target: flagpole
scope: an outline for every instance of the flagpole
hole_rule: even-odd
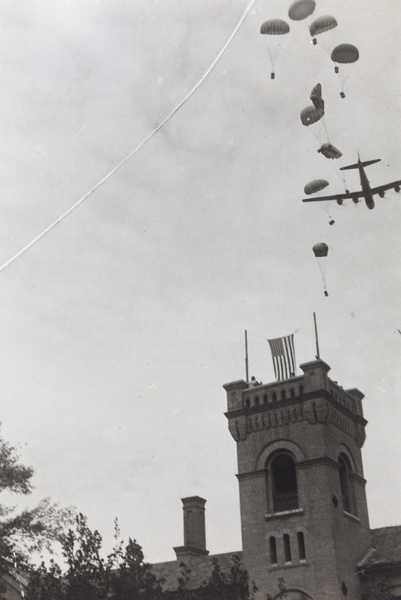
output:
[[[247,330],[245,330],[245,359],[246,377],[246,382],[249,383],[249,375],[248,356],[248,347]]]
[[[315,332],[316,350],[316,357],[319,361],[320,359],[319,345],[318,338],[318,334],[316,317],[316,313],[315,312],[313,313],[314,321]]]

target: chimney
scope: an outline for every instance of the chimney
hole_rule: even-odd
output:
[[[186,556],[204,556],[209,554],[206,548],[205,523],[205,506],[206,500],[198,496],[194,496],[181,499],[183,504],[184,530],[184,546],[174,548],[178,560]]]

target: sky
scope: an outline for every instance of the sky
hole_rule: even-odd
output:
[[[118,517],[123,538],[133,537],[140,543],[149,563],[176,559],[172,548],[183,544],[181,497],[196,495],[206,498],[207,549],[213,554],[241,549],[235,442],[227,431],[225,383],[245,378],[244,331],[248,331],[250,374],[266,383],[275,379],[267,339],[295,333],[297,365],[315,359],[313,312],[317,318],[321,358],[331,366],[330,376],[345,387],[363,391],[367,433],[363,453],[371,527],[401,524],[400,368],[401,197],[391,190],[370,212],[363,203],[302,204],[304,184],[319,177],[329,180],[328,194],[345,191],[339,167],[361,160],[383,159],[367,171],[372,186],[400,179],[401,61],[399,29],[401,4],[398,0],[318,0],[314,16],[335,15],[339,26],[312,46],[308,28],[312,18],[298,22],[288,20],[289,1],[256,0],[224,54],[194,93],[156,133],[100,186],[101,182],[182,102],[214,62],[249,5],[243,0],[135,0],[58,0],[2,0],[0,8],[1,110],[0,163],[0,265],[4,265],[95,186],[96,190],[34,245],[0,271],[1,371],[0,383],[2,436],[18,448],[22,461],[35,468],[33,495],[14,500],[23,507],[49,495],[63,506],[76,506],[103,535],[106,548],[111,550],[114,518]],[[344,84],[345,98],[340,97],[341,85],[330,58],[330,50],[339,43],[353,43],[361,53]],[[325,120],[304,128],[299,116],[317,82],[322,84]],[[273,17],[290,21],[291,32],[279,40],[260,35],[260,24]],[[327,242],[327,297],[312,245]],[[328,160],[316,151],[327,140],[343,152],[340,160]],[[268,44],[282,43],[272,81]],[[346,186],[359,189],[358,172],[348,171]]]

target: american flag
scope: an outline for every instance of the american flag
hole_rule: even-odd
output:
[[[294,334],[289,335],[289,336],[267,340],[270,346],[275,374],[277,380],[288,379],[295,376],[296,369],[294,341]]]

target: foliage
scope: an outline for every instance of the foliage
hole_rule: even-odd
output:
[[[28,509],[18,512],[15,507],[7,506],[4,502],[0,504],[0,574],[12,571],[16,565],[20,565],[26,563],[33,552],[41,551],[45,549],[51,553],[55,541],[59,541],[65,529],[72,521],[74,514],[73,509],[62,509],[56,504],[51,502],[49,498],[45,498],[34,509]],[[32,490],[31,478],[34,472],[32,468],[21,464],[16,449],[0,437],[0,492],[23,495],[28,495]]]
[[[226,573],[222,570],[221,566],[217,558],[211,557],[212,570],[209,579],[200,586],[195,589],[190,588],[191,571],[184,563],[180,563],[181,574],[178,578],[178,587],[177,591],[164,593],[165,600],[253,600],[256,587],[250,585],[247,571],[242,568],[238,555],[233,555],[230,572]]]
[[[130,539],[125,546],[119,539],[118,522],[115,523],[115,534],[116,544],[111,554],[105,559],[101,557],[102,539],[98,531],[91,531],[87,524],[87,519],[80,513],[76,518],[75,528],[69,530],[62,540],[62,552],[68,567],[64,575],[53,561],[49,569],[42,563],[41,570],[32,574],[26,598],[31,600],[158,600],[161,596],[161,585],[152,573],[150,565],[144,562],[144,556],[141,548],[135,540]]]
[[[266,600],[272,600],[274,596],[275,600],[282,600],[286,598],[287,596],[285,582],[283,578],[279,576],[278,581],[278,593],[275,593],[272,597],[272,595],[268,593],[266,597]]]
[[[389,578],[384,575],[377,577],[371,577],[367,576],[362,579],[362,596],[363,600],[390,600],[394,597],[391,586]]]

